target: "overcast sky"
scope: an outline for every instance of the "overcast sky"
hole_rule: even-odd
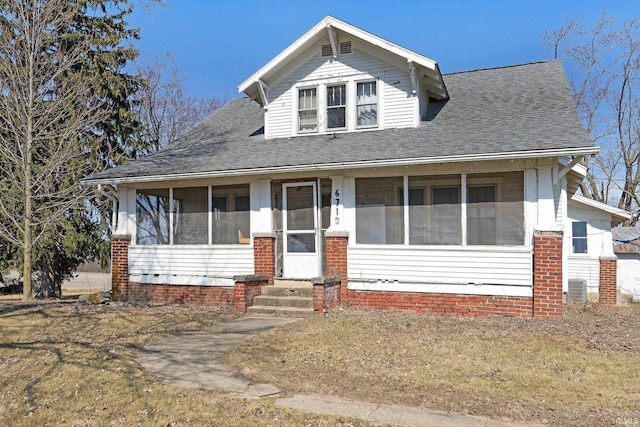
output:
[[[237,86],[326,16],[331,15],[350,24],[437,61],[443,73],[501,66],[551,59],[554,53],[543,46],[541,40],[545,31],[557,28],[568,18],[577,17],[586,22],[593,22],[604,10],[612,17],[623,19],[640,16],[640,0],[515,0],[383,1],[371,0],[365,1],[325,0],[321,1],[249,0],[166,0],[167,7],[157,8],[151,15],[138,5],[129,20],[131,26],[140,28],[142,38],[136,45],[141,54],[138,62],[151,62],[154,55],[172,54],[190,95],[231,99],[239,96]]]

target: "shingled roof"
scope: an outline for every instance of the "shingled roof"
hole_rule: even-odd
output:
[[[443,75],[450,97],[449,101],[431,101],[425,120],[416,128],[340,133],[333,135],[310,135],[265,140],[263,132],[264,120],[262,107],[248,98],[232,100],[164,150],[87,178],[87,184],[130,182],[256,174],[317,169],[344,169],[361,167],[406,164],[420,164],[505,158],[514,158],[588,154],[598,152],[578,117],[561,62],[550,61]]]

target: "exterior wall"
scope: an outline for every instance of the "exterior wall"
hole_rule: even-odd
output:
[[[129,271],[133,282],[144,283],[186,285],[223,286],[233,286],[233,275],[254,274],[253,248],[248,245],[228,245],[202,246],[180,245],[132,245],[129,249]]]
[[[231,306],[234,302],[234,290],[233,286],[229,287],[217,286],[191,286],[179,285],[145,284],[131,282],[129,288],[126,300],[163,304],[183,304],[206,305]]]
[[[567,279],[574,279],[587,280],[587,292],[594,298],[599,293],[600,267],[600,257],[605,256],[613,256],[611,240],[611,216],[607,213],[586,207],[569,199],[565,228],[565,249],[567,253]],[[572,222],[587,222],[587,254],[572,254]]]
[[[355,40],[352,53],[341,55],[336,61],[331,57],[322,57],[320,51],[322,44],[329,44],[329,37],[312,47],[309,52],[289,69],[293,70],[287,75],[280,76],[279,80],[269,84],[269,104],[265,128],[266,138],[287,137],[294,135],[297,124],[297,102],[295,85],[299,82],[311,86],[331,78],[333,82],[351,79],[364,80],[375,78],[379,80],[378,98],[380,107],[378,113],[379,128],[410,127],[416,126],[417,109],[415,100],[411,96],[411,81],[406,63],[402,69],[381,59],[364,52]],[[319,119],[322,120],[323,112],[319,110]]]
[[[640,254],[617,254],[617,281],[618,287],[622,295],[630,295],[636,301],[640,301]]]

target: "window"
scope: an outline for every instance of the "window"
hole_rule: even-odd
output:
[[[317,102],[317,88],[309,88],[307,89],[300,89],[298,93],[298,106],[299,128],[299,132],[316,132],[318,129]]]
[[[237,185],[235,186],[228,186],[212,187],[212,244],[224,244],[247,243],[250,236],[249,185]]]
[[[404,240],[404,234],[403,199],[402,195],[403,177],[391,177],[389,178],[368,178],[356,179],[356,243],[373,244],[402,244]]]
[[[373,82],[367,82],[357,83],[357,105],[356,109],[357,121],[357,126],[362,127],[377,126],[377,105],[376,82],[372,81]]]
[[[175,188],[173,191],[173,211],[174,215],[173,224],[173,244],[208,244],[208,240],[207,236],[208,230],[208,187],[198,187],[196,188]]]
[[[371,178],[356,179],[356,243],[377,244],[442,245],[481,245],[524,245],[524,173],[520,171],[479,174],[431,176],[410,176],[406,178],[407,188],[403,177]],[[466,194],[461,191],[466,186]],[[404,193],[408,196],[405,202]]]
[[[211,187],[194,187],[167,189],[136,190],[136,243],[141,245],[178,244],[209,244],[209,230],[212,230],[211,242],[215,244],[226,244],[249,243],[250,229],[250,209],[249,184],[242,185]],[[210,202],[208,196],[210,190],[212,195]],[[170,202],[174,208],[170,212]],[[211,213],[208,209],[211,204]]]
[[[572,222],[572,252],[585,254],[588,252],[587,231],[587,222]]]
[[[461,244],[461,217],[460,194],[460,176],[451,175],[439,177],[409,177],[409,244]]]
[[[169,189],[153,189],[151,190],[138,190],[136,193],[136,225],[137,229],[136,238],[136,243],[143,245],[156,245],[169,244],[169,218],[170,208]]]
[[[346,85],[339,85],[335,86],[327,86],[327,129],[346,128]]]

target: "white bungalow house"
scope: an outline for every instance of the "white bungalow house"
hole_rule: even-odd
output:
[[[85,184],[99,185],[117,197],[117,222],[113,237],[114,290],[120,298],[234,304],[240,313],[249,306],[282,304],[270,295],[306,295],[302,288],[313,286],[313,305],[299,311],[320,311],[338,304],[461,315],[560,316],[570,277],[587,279],[589,289],[600,290],[602,302],[616,281],[607,275],[615,261],[611,247],[610,223],[626,218],[625,213],[573,195],[586,171],[579,161],[598,152],[578,118],[561,62],[549,61],[442,75],[437,62],[328,16],[238,86],[246,98],[234,99],[163,151],[87,178]],[[580,243],[584,228],[585,222],[589,244]],[[585,265],[599,274],[582,275]]]

